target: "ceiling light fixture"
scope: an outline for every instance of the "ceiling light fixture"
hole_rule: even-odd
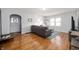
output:
[[[46,10],[46,8],[42,8],[42,10]]]

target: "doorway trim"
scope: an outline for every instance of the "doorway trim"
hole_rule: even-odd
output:
[[[20,18],[20,33],[22,33],[22,17],[20,15],[16,14],[11,14],[10,17],[10,28],[11,26],[11,17],[14,16],[19,16]],[[10,34],[11,32],[11,27],[10,29]]]

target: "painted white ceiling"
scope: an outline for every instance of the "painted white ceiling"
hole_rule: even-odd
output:
[[[12,8],[14,11],[15,9],[20,11],[24,13],[31,14],[40,15],[45,16],[50,15],[54,15],[66,12],[73,11],[77,9],[78,8],[46,8],[46,10],[42,10],[42,8]],[[11,9],[10,8],[10,10],[11,10]]]
[[[23,10],[23,11],[28,13],[40,15],[54,15],[66,12],[68,12],[76,10],[78,8],[46,8],[46,10],[42,10],[42,8],[26,8],[21,10]]]

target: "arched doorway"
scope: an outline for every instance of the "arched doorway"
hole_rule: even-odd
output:
[[[21,16],[16,14],[12,14],[11,16],[10,14],[10,33],[21,33]]]

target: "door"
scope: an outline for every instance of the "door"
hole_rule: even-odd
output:
[[[10,32],[13,33],[20,32],[21,34],[21,16],[20,15],[12,14],[10,17]]]

